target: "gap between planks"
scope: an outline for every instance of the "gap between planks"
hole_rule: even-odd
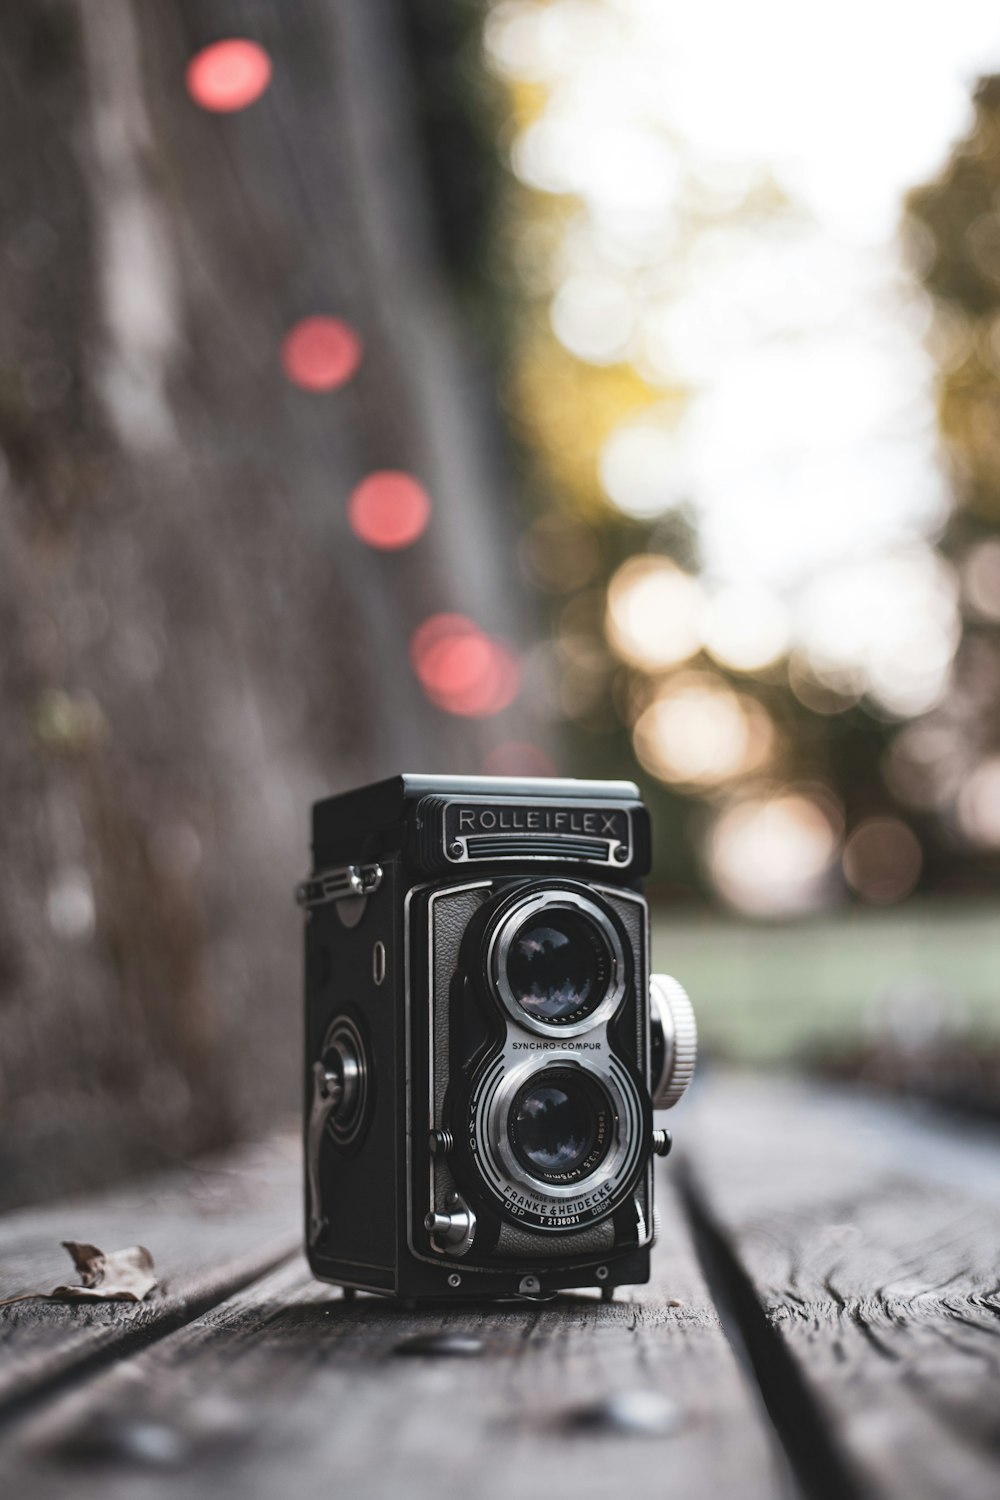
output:
[[[608,1304],[583,1294],[543,1304],[435,1304],[412,1310],[386,1299],[360,1297],[351,1302],[311,1279],[301,1260],[283,1267],[143,1350],[38,1408],[2,1445],[3,1468],[21,1500],[42,1500],[56,1479],[72,1478],[76,1500],[129,1500],[139,1472],[149,1500],[172,1494],[181,1469],[189,1500],[257,1500],[323,1483],[367,1500],[421,1500],[447,1492],[500,1500],[520,1491],[600,1500],[628,1485],[657,1490],[669,1472],[673,1489],[695,1500],[771,1500],[788,1489],[781,1459],[755,1393],[735,1361],[704,1284],[670,1179],[660,1182],[662,1234],[654,1284]],[[661,1436],[632,1437],[587,1424],[584,1412],[601,1396],[618,1391],[653,1393],[675,1405],[676,1426]],[[485,1342],[484,1356],[466,1360],[401,1359],[397,1346],[412,1334],[440,1329],[473,1333]]]
[[[293,1228],[301,1218],[300,1153],[297,1137],[282,1135],[150,1179],[126,1183],[111,1192],[10,1213],[0,1220],[0,1295],[6,1297],[65,1281],[69,1264],[59,1241],[74,1237],[110,1250],[145,1242],[153,1251],[160,1289],[142,1304],[25,1301],[0,1309],[0,1423],[10,1422],[38,1402],[181,1327],[295,1254],[300,1238]]]
[[[816,1497],[874,1495],[893,1500],[995,1500],[1000,1491],[1000,1257],[1000,1157],[996,1127],[957,1122],[943,1112],[888,1101],[867,1092],[774,1076],[713,1076],[707,1069],[685,1125],[691,1168],[684,1184],[698,1242],[721,1306],[753,1366],[801,1486]]]
[[[280,1482],[279,1459],[293,1445],[318,1473],[346,1462],[350,1489],[371,1496],[438,1494],[441,1480],[486,1498],[545,1476],[554,1493],[601,1494],[626,1456],[620,1442],[577,1435],[570,1446],[559,1414],[612,1381],[668,1392],[684,1414],[681,1429],[667,1441],[627,1450],[629,1480],[639,1471],[650,1484],[667,1468],[688,1495],[748,1499],[790,1487],[757,1403],[765,1405],[799,1492],[813,1500],[920,1494],[995,1498],[998,1488],[989,1412],[969,1388],[968,1367],[948,1424],[942,1396],[960,1358],[939,1335],[949,1318],[966,1338],[996,1345],[996,1248],[1000,1197],[985,1139],[840,1091],[710,1077],[683,1125],[690,1166],[659,1184],[663,1230],[653,1286],[607,1307],[581,1296],[538,1307],[429,1307],[413,1313],[378,1298],[347,1304],[294,1263],[162,1331],[142,1336],[151,1346],[39,1406],[36,1418],[13,1432],[25,1496],[32,1494],[30,1455],[45,1465],[73,1453],[73,1425],[164,1422],[190,1454],[187,1485],[197,1497],[199,1472],[230,1426],[252,1461],[236,1456],[237,1492],[252,1499]],[[407,1334],[439,1326],[479,1330],[491,1346],[489,1359],[457,1367],[395,1360],[391,1350]],[[738,1376],[709,1296],[698,1277],[680,1215],[672,1215],[677,1186],[714,1299],[749,1379]],[[208,1390],[227,1415],[202,1427],[192,1394]],[[670,1296],[684,1297],[686,1309],[669,1309]]]

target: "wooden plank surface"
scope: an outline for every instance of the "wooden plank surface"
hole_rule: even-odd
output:
[[[841,1466],[837,1479],[883,1496],[994,1500],[1000,1492],[1000,1146],[995,1129],[952,1125],[945,1116],[875,1101],[862,1093],[797,1083],[720,1077],[699,1089],[684,1133],[693,1167],[694,1211],[723,1282],[730,1280],[732,1302],[765,1387],[801,1377],[803,1390],[778,1393],[776,1420],[794,1451],[797,1426],[816,1417],[826,1430],[814,1432],[821,1465]],[[768,1322],[763,1332],[740,1295],[741,1268]],[[813,1476],[821,1494],[824,1477],[814,1466]]]
[[[386,1300],[362,1297],[353,1302],[311,1280],[300,1261],[284,1267],[146,1349],[42,1407],[7,1433],[0,1460],[13,1492],[29,1500],[71,1480],[75,1500],[133,1496],[140,1480],[145,1498],[174,1493],[181,1473],[186,1496],[245,1499],[320,1491],[355,1497],[467,1495],[499,1500],[518,1495],[606,1497],[628,1486],[724,1500],[775,1496],[783,1472],[752,1386],[737,1366],[707,1294],[676,1199],[663,1191],[663,1237],[654,1284],[610,1305],[583,1295],[548,1304],[469,1308],[438,1305],[411,1312]],[[482,1353],[465,1358],[402,1355],[399,1346],[414,1335],[438,1331],[464,1332],[482,1340]],[[622,1397],[633,1422],[649,1421],[655,1431],[642,1434],[609,1420],[601,1400]]]
[[[192,1500],[245,1500],[319,1487],[356,1497],[462,1494],[496,1500],[520,1493],[605,1497],[623,1486],[724,1500],[776,1496],[994,1500],[999,1491],[1000,1164],[995,1135],[854,1094],[766,1078],[707,1077],[678,1113],[684,1160],[662,1164],[655,1281],[608,1305],[586,1294],[540,1305],[402,1307],[376,1297],[345,1301],[336,1289],[314,1283],[298,1256],[265,1273],[299,1231],[298,1149],[287,1141],[155,1188],[134,1188],[88,1206],[65,1204],[0,1222],[1,1286],[11,1292],[40,1254],[69,1234],[108,1245],[144,1241],[170,1276],[163,1305],[119,1308],[13,1307],[0,1314],[8,1418],[0,1438],[0,1462],[11,1492],[30,1500],[71,1482],[77,1500],[163,1495],[181,1477]],[[465,1359],[400,1352],[416,1334],[468,1334],[481,1346]]]
[[[45,1301],[20,1302],[0,1309],[0,1417],[75,1374],[161,1335],[264,1273],[298,1248],[301,1211],[299,1139],[290,1135],[99,1195],[16,1212],[0,1218],[0,1299],[79,1280],[61,1243],[66,1238],[90,1242],[107,1252],[140,1242],[152,1251],[160,1288],[143,1304],[63,1304]]]

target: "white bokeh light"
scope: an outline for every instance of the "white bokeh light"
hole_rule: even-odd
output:
[[[644,556],[631,559],[620,567],[609,585],[607,611],[607,635],[614,649],[629,664],[651,672],[681,663],[698,651],[701,643],[701,618],[704,605],[703,591],[698,581],[682,571],[668,557]]]
[[[659,134],[632,123],[619,125],[595,115],[591,105],[582,108],[554,107],[519,136],[512,147],[512,164],[518,176],[535,189],[560,194],[574,194],[582,199],[596,218],[616,222],[642,234],[665,229],[670,224],[678,177],[678,166],[671,148]]]
[[[1000,848],[1000,757],[991,757],[977,766],[959,792],[957,802],[958,819],[963,833],[972,841],[985,847]]]
[[[765,589],[751,585],[734,584],[720,589],[711,597],[703,617],[703,638],[706,649],[720,664],[738,671],[752,672],[771,664],[787,650],[790,636],[790,623],[787,611],[779,598]]]
[[[876,358],[862,337],[837,333],[743,353],[727,362],[703,394],[695,398],[679,431],[680,459],[689,475],[706,567],[726,580],[753,580],[802,594],[833,564],[889,550],[938,526],[948,513],[948,491],[937,460],[929,388],[923,401],[917,384],[925,361],[918,357],[915,370],[905,349],[885,350]]]
[[[1000,621],[1000,538],[992,537],[978,543],[968,550],[962,568],[963,589],[968,603],[979,617],[995,622]]]
[[[868,633],[848,628],[859,654],[836,664],[842,686],[851,676],[892,714],[919,714],[936,700],[946,682],[953,645],[950,605],[932,605],[929,625],[895,625],[915,600],[909,568],[888,565],[940,531],[952,501],[937,446],[933,363],[924,346],[929,306],[901,262],[897,231],[905,194],[935,175],[972,118],[971,82],[1000,68],[1000,12],[983,0],[956,0],[947,10],[848,0],[833,29],[793,0],[764,0],[752,9],[724,0],[683,7],[650,0],[507,0],[493,9],[486,36],[487,56],[503,76],[546,86],[545,107],[512,143],[513,167],[530,186],[580,200],[551,264],[554,323],[567,348],[598,363],[625,356],[648,381],[685,400],[682,420],[635,416],[608,437],[601,456],[601,483],[611,505],[635,519],[651,521],[681,503],[691,506],[706,574],[712,585],[762,589],[789,611],[792,649],[803,620],[814,650],[817,615],[829,610],[831,576],[879,564],[888,637],[879,650]],[[980,614],[992,619],[986,552],[967,569],[967,597]]]
[[[572,73],[597,50],[612,44],[619,30],[619,23],[611,10],[595,5],[589,0],[559,0],[544,6],[505,1],[494,6],[486,20],[484,40],[487,55],[497,70],[512,79],[543,82]]]
[[[578,274],[569,277],[562,283],[553,301],[550,312],[553,331],[564,346],[579,357],[594,363],[608,363],[623,358],[636,322],[636,310],[627,288],[619,279],[607,275]]]
[[[824,904],[832,866],[839,846],[839,833],[828,809],[810,796],[790,792],[767,798],[749,798],[733,805],[718,816],[709,839],[708,858],[711,875],[721,894],[734,906],[749,914],[765,917],[795,916]]]
[[[642,520],[655,519],[684,500],[685,480],[679,459],[678,445],[665,426],[649,421],[625,423],[614,430],[602,448],[599,467],[601,482],[608,497],[623,514]]]
[[[916,547],[895,556],[875,559],[836,570],[817,583],[804,600],[799,630],[811,663],[821,681],[827,673],[835,683],[853,672],[860,674],[863,687],[887,710],[904,718],[930,710],[944,694],[961,629],[953,571],[929,547]]]
[[[637,757],[646,770],[665,782],[707,789],[762,768],[773,747],[773,726],[764,708],[748,695],[737,693],[709,674],[686,673],[665,685],[638,718],[632,735]]]
[[[96,911],[93,887],[86,869],[76,866],[69,866],[60,870],[49,886],[46,896],[46,915],[52,931],[61,938],[79,940],[90,936],[95,927]]]

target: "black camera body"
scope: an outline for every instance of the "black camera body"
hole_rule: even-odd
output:
[[[633,783],[404,775],[319,802],[313,808],[313,872],[296,893],[306,912],[306,1246],[311,1270],[324,1281],[405,1298],[544,1297],[560,1289],[646,1282],[653,1231],[652,1157],[669,1149],[669,1133],[656,1127],[653,1107],[673,1104],[692,1075],[696,1040],[690,1006],[676,981],[649,977],[647,907],[639,885],[650,864],[649,816]]]

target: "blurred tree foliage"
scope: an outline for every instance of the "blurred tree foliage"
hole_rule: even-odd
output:
[[[618,424],[652,411],[680,416],[691,392],[651,384],[631,363],[597,364],[577,358],[556,339],[549,320],[557,242],[580,205],[571,197],[538,192],[520,183],[508,172],[502,184],[501,234],[494,249],[497,285],[509,313],[502,343],[501,392],[511,429],[521,448],[524,487],[532,517],[521,550],[528,578],[552,601],[550,661],[542,695],[561,719],[567,769],[578,775],[635,777],[652,809],[658,831],[654,877],[660,893],[680,900],[705,898],[712,889],[701,854],[712,809],[731,793],[731,784],[706,793],[671,786],[647,772],[635,756],[630,726],[654,690],[672,675],[668,670],[655,680],[618,660],[608,646],[605,619],[608,585],[621,563],[638,554],[664,555],[692,574],[701,567],[694,507],[683,503],[651,522],[628,518],[608,503],[598,476],[600,449]],[[856,702],[810,676],[807,663],[786,658],[752,673],[731,671],[701,651],[676,670],[703,674],[759,701],[774,724],[778,751],[768,769],[765,786],[818,785],[832,788],[843,809],[846,830],[872,815],[901,811],[882,774],[885,754],[897,724],[866,701]],[[793,220],[802,210],[767,181],[736,209],[726,208],[727,226],[768,218]],[[904,816],[918,825],[925,855],[924,884],[932,888],[947,876],[948,858],[934,820],[906,807]],[[512,86],[502,147],[540,115],[546,96],[539,86]],[[705,217],[681,211],[675,256],[697,255],[697,236],[706,226]]]
[[[938,365],[939,422],[952,473],[955,508],[940,541],[941,551],[957,566],[963,585],[963,637],[957,654],[951,692],[931,720],[951,740],[950,780],[960,784],[1000,749],[1000,364],[1000,75],[981,79],[974,93],[974,120],[970,132],[955,148],[938,178],[909,195],[906,224],[908,248],[914,267],[932,298],[934,313],[930,339]],[[998,855],[984,852],[971,859],[968,844],[956,846],[953,836],[954,882],[968,883],[1000,873]]]
[[[573,196],[535,191],[497,168],[515,138],[541,116],[547,102],[545,85],[508,80],[499,104],[496,85],[471,49],[470,36],[489,8],[479,0],[456,0],[450,5],[413,8],[430,79],[445,56],[461,59],[461,89],[453,69],[427,114],[429,139],[451,137],[449,150],[436,152],[442,198],[449,203],[451,255],[463,276],[473,272],[482,306],[492,301],[503,405],[517,446],[527,519],[521,556],[528,579],[550,603],[551,642],[538,650],[536,701],[547,703],[562,732],[565,769],[585,775],[635,775],[652,807],[659,831],[656,874],[662,891],[701,899],[712,889],[700,853],[713,811],[733,793],[733,783],[708,791],[668,785],[638,765],[629,728],[659,682],[619,661],[608,646],[605,624],[608,585],[621,563],[636,554],[659,553],[694,573],[699,565],[695,512],[683,504],[654,522],[631,520],[609,505],[599,481],[598,459],[606,438],[622,421],[652,410],[681,412],[690,393],[651,384],[628,362],[597,364],[576,357],[555,338],[549,319],[559,243],[582,206]],[[844,836],[870,817],[895,816],[916,831],[923,855],[919,891],[976,890],[992,883],[995,860],[959,827],[955,811],[956,779],[997,741],[994,704],[1000,701],[993,626],[968,609],[951,688],[944,702],[918,723],[942,734],[950,747],[913,775],[894,770],[908,721],[814,676],[800,651],[754,672],[735,672],[702,652],[682,664],[760,702],[774,726],[776,750],[757,785],[829,789],[842,810]],[[960,565],[971,543],[991,533],[1000,513],[1000,214],[1000,85],[989,79],[977,91],[977,126],[937,182],[911,196],[907,239],[938,309],[934,339],[942,360],[941,430],[954,462],[960,504],[940,543],[945,556]],[[764,219],[792,222],[802,209],[764,181],[740,206],[724,208],[726,229]],[[705,218],[681,208],[675,255],[695,254]]]
[[[983,79],[975,93],[975,123],[970,134],[956,148],[939,179],[911,193],[908,203],[911,257],[936,306],[935,347],[941,368],[939,385],[941,430],[953,461],[959,509],[947,544],[950,552],[977,533],[1000,525],[1000,76]]]

